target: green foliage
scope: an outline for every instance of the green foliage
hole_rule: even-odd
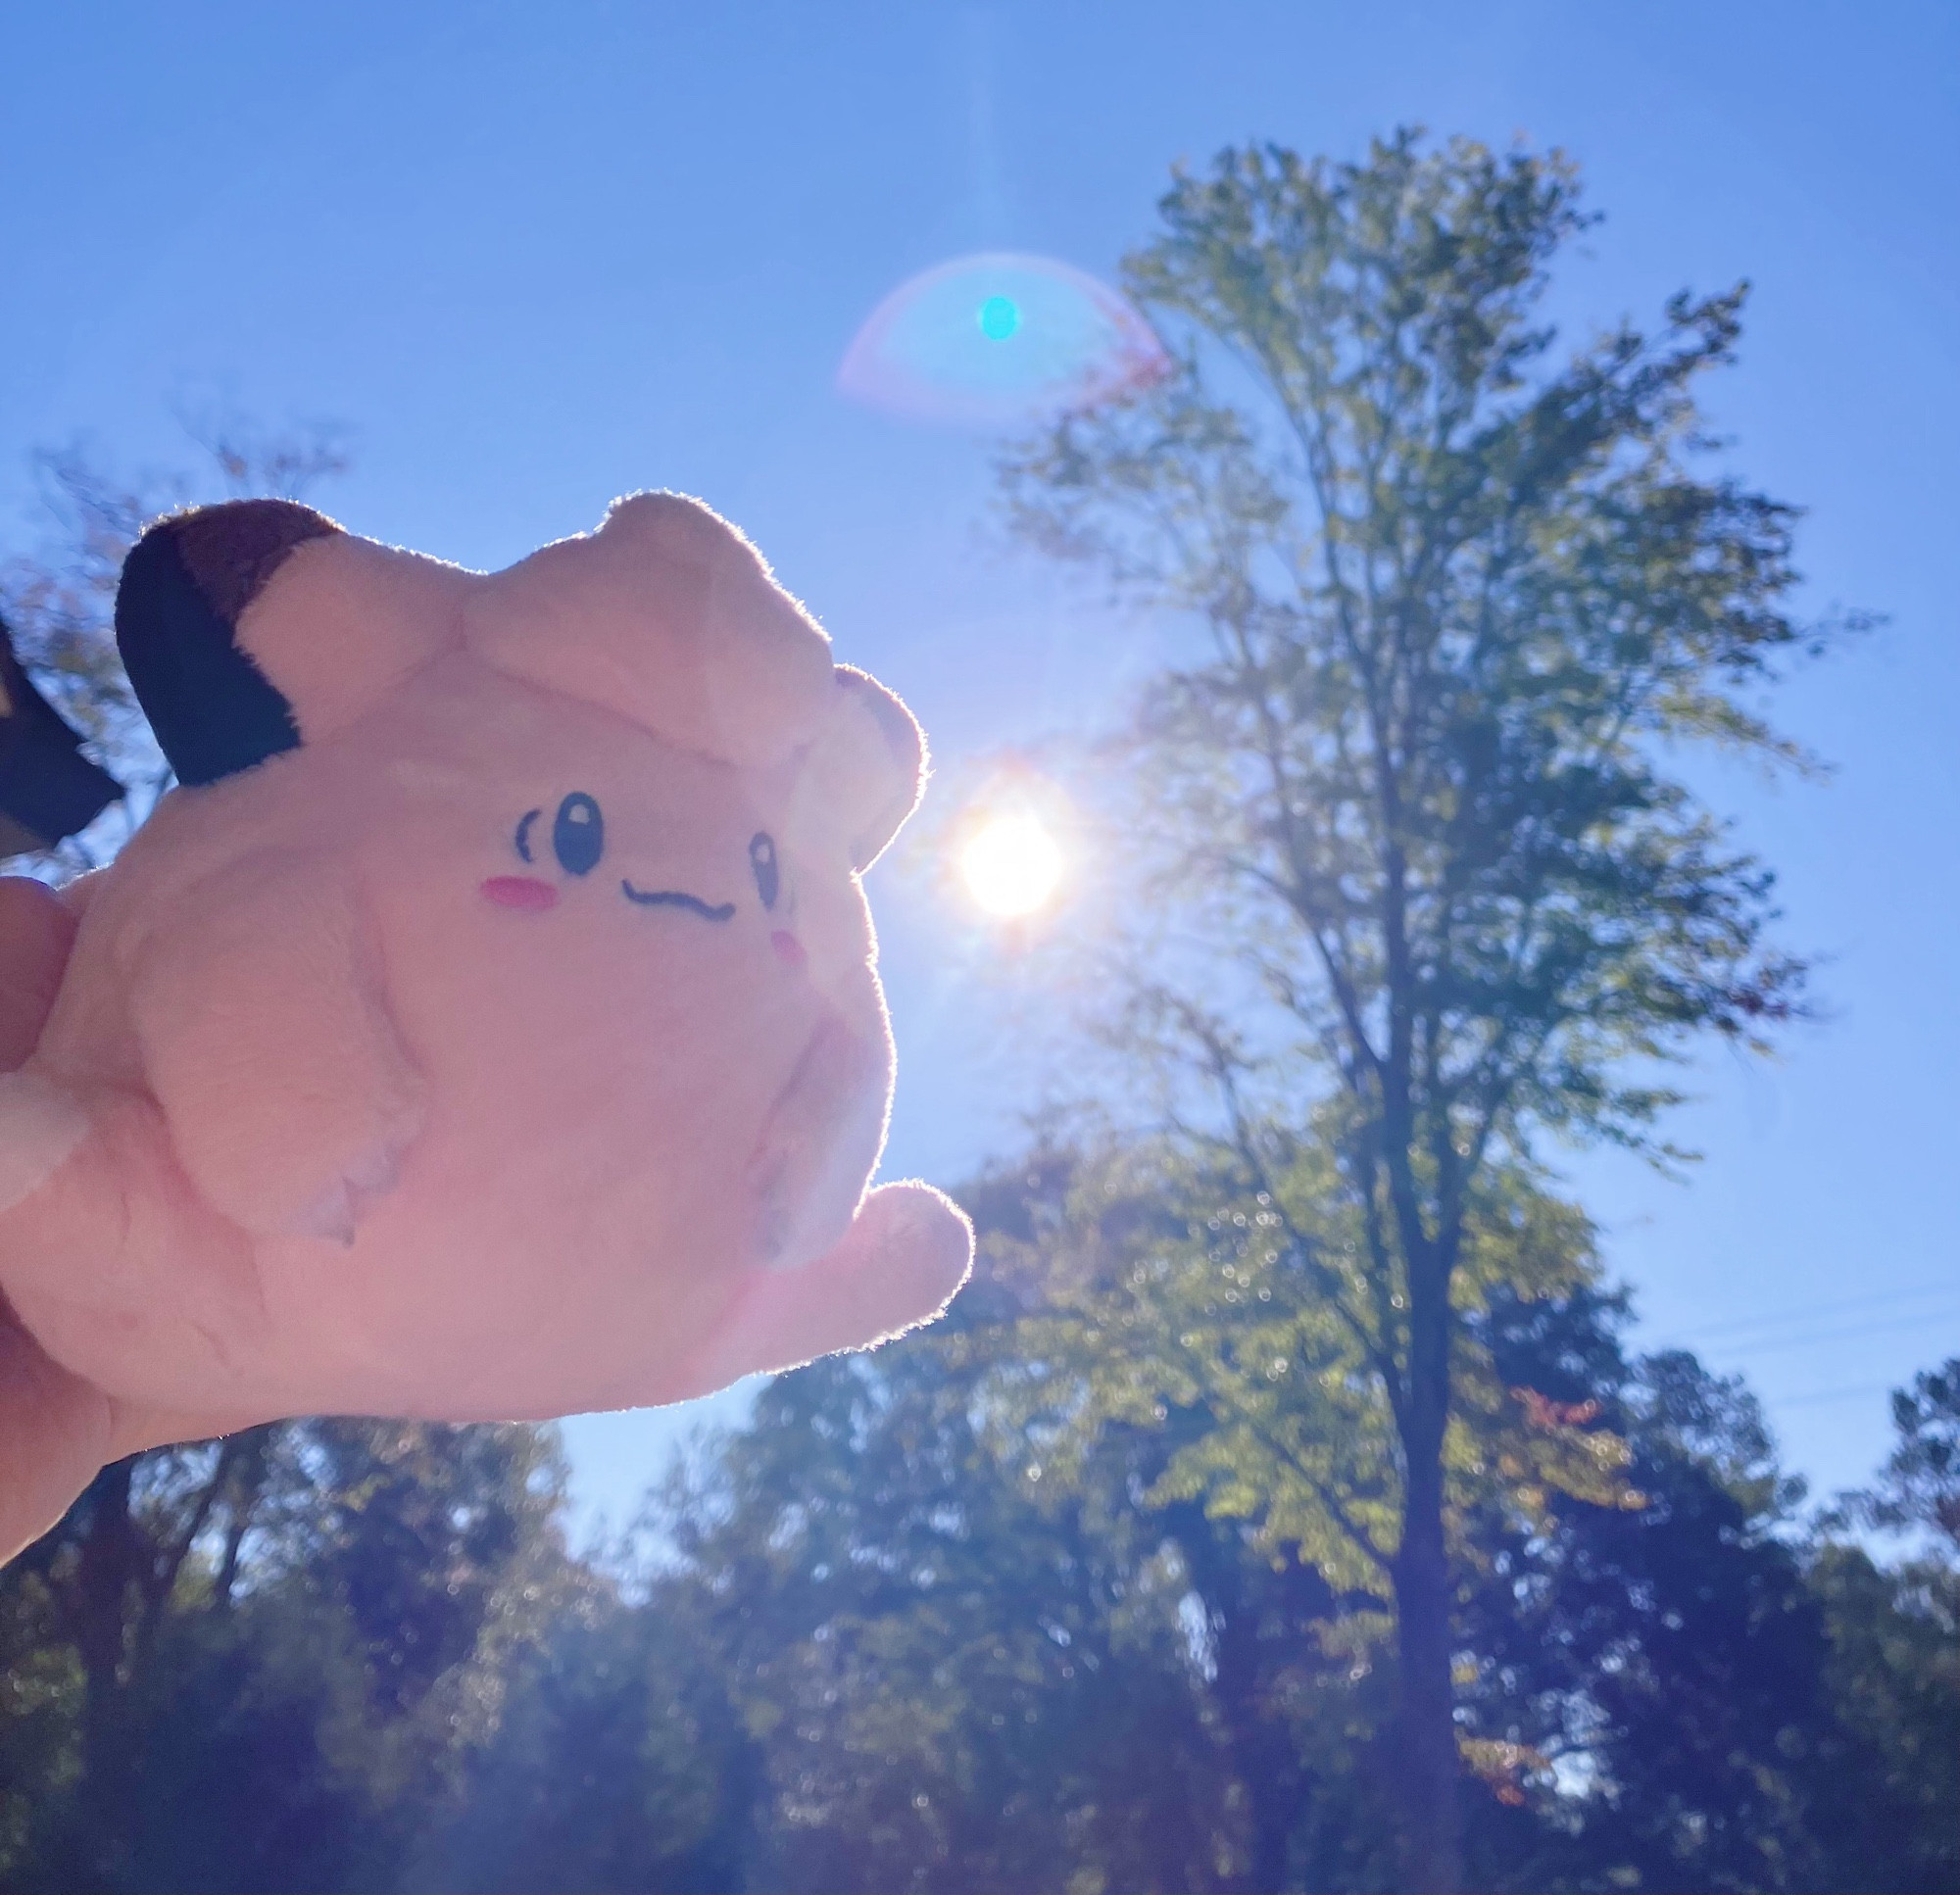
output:
[[[819,1364],[767,1390],[749,1429],[728,1443],[708,1489],[672,1495],[677,1571],[656,1590],[657,1609],[681,1605],[715,1653],[759,1756],[767,1819],[751,1884],[798,1889],[1214,1885],[1218,1863],[1235,1861],[1240,1827],[1218,1798],[1220,1773],[1176,1610],[1186,1586],[1159,1534],[1087,1494],[1056,1504],[1020,1445],[988,1425],[986,1384],[1013,1343],[1011,1312],[997,1294],[966,1299],[953,1322],[873,1359]]]
[[[105,1470],[57,1529],[0,1574],[0,1658],[11,1686],[0,1708],[0,1754],[18,1763],[0,1810],[0,1885],[12,1887],[271,1888],[376,1885],[453,1786],[461,1750],[494,1729],[508,1673],[555,1612],[565,1565],[554,1526],[564,1476],[550,1436],[535,1430],[337,1421],[283,1424],[211,1443],[158,1451]]]
[[[732,1889],[742,1886],[756,1772],[753,1748],[736,1719],[725,1681],[681,1601],[662,1595],[652,1608],[629,1609],[609,1586],[590,1579],[563,1603],[549,1636],[515,1654],[504,1712],[492,1736],[466,1757],[459,1792],[410,1857],[407,1885],[463,1890],[637,1890]]]
[[[1348,1203],[1371,1332],[1355,1341],[1393,1415],[1400,1484],[1341,1491],[1314,1473],[1292,1519],[1323,1556],[1378,1566],[1394,1587],[1402,1675],[1410,1884],[1445,1889],[1459,1882],[1448,1623],[1450,1488],[1466,1473],[1459,1279],[1494,1176],[1529,1165],[1541,1134],[1617,1141],[1665,1160],[1657,1120],[1679,1094],[1655,1076],[1709,1031],[1755,1047],[1802,1006],[1804,967],[1770,944],[1773,881],[1677,774],[1680,745],[1705,739],[1774,769],[1807,760],[1764,719],[1758,700],[1791,656],[1824,648],[1854,621],[1805,626],[1790,614],[1792,509],[1702,468],[1696,381],[1733,358],[1744,292],[1674,297],[1652,335],[1623,324],[1557,362],[1540,308],[1555,256],[1587,223],[1564,158],[1401,133],[1343,166],[1270,147],[1224,152],[1206,175],[1179,174],[1125,280],[1165,336],[1171,371],[1129,397],[1062,419],[1002,466],[1009,522],[1034,546],[1096,565],[1133,602],[1184,624],[1193,652],[1152,681],[1115,752],[1138,798],[1127,832],[1149,840],[1110,1042],[1125,1065],[1184,1075],[1179,1106],[1213,1089],[1207,1131],[1252,1178],[1269,1166],[1270,1126],[1318,1145]],[[1229,1478],[1261,1433],[1245,1401],[1197,1477],[1218,1505],[1274,1507]],[[1274,1446],[1296,1472],[1313,1460],[1305,1433]]]
[[[1246,950],[1253,969],[1373,1118],[1405,1089],[1440,1212],[1492,1137],[1516,1140],[1532,1122],[1639,1140],[1668,1094],[1613,1077],[1624,1054],[1665,1055],[1699,1026],[1748,1037],[1794,1004],[1800,969],[1760,949],[1770,882],[1666,771],[1666,745],[1708,736],[1774,762],[1798,755],[1750,706],[1780,662],[1833,635],[1788,617],[1790,509],[1693,468],[1695,379],[1733,356],[1743,293],[1673,302],[1658,336],[1620,327],[1547,369],[1554,332],[1533,318],[1554,253],[1581,227],[1575,172],[1558,156],[1493,155],[1463,140],[1430,153],[1404,133],[1348,168],[1265,149],[1224,154],[1210,177],[1183,176],[1163,203],[1164,233],[1129,260],[1128,284],[1178,348],[1176,373],[1131,403],[1073,417],[1004,470],[1013,521],[1041,546],[1102,563],[1133,597],[1188,615],[1208,634],[1211,655],[1159,680],[1137,729],[1176,849],[1157,892],[1185,907],[1230,896],[1255,926]]]
[[[1860,1885],[1876,1890],[1960,1890],[1960,1570],[1951,1561],[1916,1560],[1886,1570],[1860,1548],[1836,1543],[1820,1550],[1810,1580],[1824,1611],[1831,1646],[1828,1684],[1847,1740],[1834,1761],[1831,1807],[1841,1861],[1855,1864]]]
[[[1909,1556],[1890,1567],[1879,1565],[1866,1547],[1828,1538],[1818,1549],[1811,1581],[1824,1606],[1832,1649],[1830,1685],[1849,1739],[1838,1772],[1838,1819],[1847,1834],[1858,1836],[1868,1886],[1881,1889],[1960,1889],[1960,1359],[1951,1358],[1891,1394],[1896,1444],[1871,1487],[1845,1495],[1822,1519],[1827,1533],[1857,1525],[1882,1534],[1907,1536]]]
[[[1820,1886],[1830,1843],[1814,1820],[1815,1757],[1840,1741],[1823,1683],[1827,1642],[1797,1549],[1784,1539],[1792,1492],[1780,1478],[1753,1400],[1737,1385],[1710,1378],[1690,1356],[1667,1352],[1610,1380],[1600,1391],[1630,1442],[1643,1508],[1612,1514],[1559,1504],[1534,1532],[1491,1531],[1482,1580],[1464,1616],[1481,1654],[1463,1697],[1477,1730],[1529,1747],[1540,1774],[1530,1789],[1545,1830],[1526,1858],[1489,1869],[1523,1887],[1531,1868],[1557,1886],[1611,1868],[1627,1886],[1777,1889]],[[1557,1771],[1584,1795],[1558,1794]]]
[[[1960,1357],[1950,1358],[1936,1370],[1920,1372],[1911,1387],[1892,1392],[1892,1410],[1898,1441],[1873,1487],[1846,1495],[1841,1504],[1845,1516],[1884,1532],[1930,1534],[1950,1561],[1960,1550]]]
[[[945,1323],[868,1356],[820,1363],[769,1385],[746,1426],[701,1448],[651,1508],[649,1563],[625,1575],[566,1561],[559,1541],[560,1474],[547,1434],[371,1423],[297,1424],[126,1470],[0,1579],[0,1887],[31,1888],[1234,1890],[1399,1888],[1397,1663],[1370,1586],[1340,1587],[1259,1505],[1260,1456],[1194,1484],[1174,1473],[1241,1394],[1231,1328],[1276,1320],[1256,1293],[1228,1305],[1212,1252],[1239,1240],[1215,1179],[1176,1168],[1161,1151],[1093,1160],[1047,1151],[969,1194],[984,1233],[980,1278]],[[1496,1268],[1464,1313],[1466,1365],[1502,1402],[1463,1404],[1450,1508],[1469,1879],[1489,1889],[1960,1887],[1960,1643],[1951,1567],[1916,1560],[1886,1570],[1845,1543],[1806,1544],[1753,1401],[1679,1353],[1630,1361],[1619,1343],[1624,1302],[1598,1288],[1581,1220],[1525,1213],[1523,1184],[1505,1228],[1561,1232],[1521,1288]],[[1142,1364],[1188,1321],[1210,1325],[1182,1404],[1148,1402],[1113,1379],[1131,1336]],[[1513,1456],[1546,1430],[1613,1445],[1611,1506]],[[115,1596],[117,1665],[90,1725],[90,1603]],[[1098,1423],[1058,1427],[1059,1391],[1100,1383]],[[1333,1464],[1381,1451],[1331,1408]],[[142,1614],[190,1524],[200,1521],[146,1629]],[[1134,1262],[1162,1253],[1189,1264],[1158,1277]]]
[[[875,1354],[785,1377],[657,1514],[671,1542],[637,1610],[659,1669],[652,1681],[611,1671],[629,1634],[587,1643],[583,1685],[559,1677],[552,1701],[627,1706],[521,1746],[523,1797],[465,1810],[461,1829],[488,1819],[511,1862],[557,1863],[567,1886],[633,1885],[617,1836],[643,1833],[641,1810],[680,1806],[669,1856],[638,1855],[643,1886],[677,1886],[711,1860],[700,1885],[768,1888],[1396,1888],[1395,1656],[1381,1649],[1371,1592],[1344,1593],[1257,1519],[1183,1493],[1167,1476],[1205,1418],[1119,1387],[1096,1428],[1062,1432],[1030,1388],[1087,1387],[1130,1353],[1122,1317],[1167,1332],[1178,1288],[1169,1272],[1085,1313],[1123,1262],[1192,1236],[1173,1182],[1136,1157],[1115,1170],[1135,1194],[1108,1193],[1109,1170],[1047,1151],[969,1194],[983,1231],[982,1276],[946,1324]],[[1920,1746],[1940,1727],[1891,1709],[1907,1673],[1837,1628],[1842,1615],[1795,1533],[1796,1487],[1780,1474],[1753,1401],[1677,1353],[1633,1363],[1619,1349],[1622,1304],[1570,1263],[1561,1286],[1525,1295],[1497,1282],[1464,1320],[1494,1385],[1534,1391],[1521,1426],[1576,1429],[1615,1441],[1642,1505],[1602,1505],[1549,1482],[1527,1501],[1503,1479],[1464,1480],[1455,1502],[1457,1692],[1475,1789],[1465,1824],[1472,1880],[1488,1888],[1931,1886],[1959,1785]],[[672,1719],[689,1734],[683,1748],[648,1736]],[[1464,1432],[1495,1468],[1474,1408]]]
[[[1256,1546],[1313,1567],[1337,1595],[1351,1595],[1361,1625],[1387,1626],[1369,1599],[1388,1600],[1403,1512],[1396,1417],[1396,1296],[1367,1272],[1361,1222],[1323,1146],[1294,1144],[1266,1131],[1256,1174],[1222,1153],[1199,1157],[1167,1141],[1054,1169],[1054,1194],[1026,1236],[990,1239],[994,1267],[1041,1284],[1044,1313],[1023,1323],[1016,1356],[997,1372],[1012,1426],[1026,1430],[1065,1480],[1108,1428],[1160,1429],[1171,1446],[1147,1501],[1200,1499],[1211,1516],[1249,1523]],[[1628,1452],[1590,1400],[1552,1401],[1537,1388],[1505,1381],[1476,1326],[1494,1296],[1524,1302],[1569,1297],[1596,1276],[1590,1226],[1516,1167],[1485,1177],[1453,1288],[1468,1330],[1453,1358],[1455,1427],[1446,1448],[1449,1517],[1494,1502],[1536,1522],[1554,1491],[1603,1506],[1639,1506],[1640,1494],[1617,1478]]]

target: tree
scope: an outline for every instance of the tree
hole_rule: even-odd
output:
[[[1803,967],[1768,945],[1773,881],[1672,772],[1675,746],[1703,738],[1776,768],[1805,761],[1755,707],[1785,660],[1829,644],[1855,621],[1804,626],[1790,614],[1792,510],[1726,477],[1697,473],[1696,378],[1734,356],[1744,291],[1675,297],[1654,336],[1622,325],[1554,366],[1539,306],[1555,254],[1587,224],[1564,159],[1455,142],[1438,150],[1401,131],[1353,166],[1305,161],[1277,148],[1225,152],[1207,177],[1180,174],[1162,203],[1163,232],[1127,261],[1126,283],[1164,334],[1173,367],[1151,388],[1060,422],[1003,466],[1010,523],[1038,548],[1098,563],[1130,599],[1182,615],[1205,645],[1148,691],[1124,747],[1144,801],[1133,831],[1155,855],[1132,911],[1167,917],[1183,941],[1129,974],[1122,1042],[1215,1085],[1222,1109],[1206,1135],[1256,1180],[1270,1168],[1270,1139],[1311,1136],[1329,1151],[1360,1240],[1351,1264],[1289,1229],[1281,1235],[1349,1327],[1395,1456],[1389,1563],[1400,1657],[1408,1883],[1449,1889],[1461,1876],[1446,1486],[1463,1327],[1458,1288],[1485,1181],[1530,1156],[1544,1134],[1616,1141],[1665,1161],[1656,1120],[1678,1094],[1654,1075],[1709,1031],[1750,1047],[1802,1008]]]
[[[1159,1518],[1180,1548],[1212,1628],[1217,1719],[1232,1735],[1251,1834],[1249,1887],[1369,1885],[1367,1845],[1332,1839],[1330,1781],[1351,1805],[1399,1775],[1397,1745],[1355,1741],[1362,1691],[1342,1708],[1348,1733],[1331,1745],[1273,1707],[1331,1701],[1324,1664],[1379,1695],[1396,1543],[1394,1429],[1369,1382],[1364,1296],[1352,1274],[1363,1243],[1351,1204],[1319,1146],[1298,1141],[1284,1158],[1270,1134],[1256,1179],[1228,1152],[1195,1159],[1188,1140],[1161,1139],[1048,1169],[1051,1187],[1030,1217],[994,1227],[984,1249],[990,1268],[1021,1287],[1028,1305],[992,1374],[997,1399],[1058,1487],[1107,1482],[1113,1455],[1132,1505]],[[1608,1517],[1648,1504],[1624,1476],[1632,1454],[1612,1393],[1630,1376],[1611,1332],[1620,1304],[1602,1293],[1587,1220],[1515,1169],[1485,1181],[1456,1288],[1463,1325],[1445,1492],[1453,1554],[1473,1581],[1513,1543],[1541,1544],[1556,1532],[1563,1509]],[[1461,1705],[1464,1761],[1500,1797],[1513,1795],[1530,1742],[1509,1726],[1488,1728]],[[1473,1676],[1485,1666],[1488,1644],[1466,1619],[1454,1663]],[[1328,1277],[1345,1273],[1346,1294],[1330,1296]]]
[[[1221,1240],[1214,1180],[1191,1189],[1175,1150],[1090,1155],[1044,1149],[963,1194],[983,1238],[976,1283],[943,1324],[876,1353],[785,1376],[656,1511],[666,1553],[622,1600],[595,1597],[514,1676],[507,1715],[417,1885],[568,1887],[1397,1889],[1388,1796],[1399,1761],[1375,1589],[1337,1590],[1258,1508],[1257,1399],[1221,1361],[1271,1366],[1274,1331],[1293,1326],[1288,1376],[1344,1372],[1308,1364],[1311,1301]],[[1485,1791],[1469,1800],[1466,1839],[1474,1886],[1494,1888],[1928,1886],[1950,1828],[1951,1785],[1913,1744],[1940,1727],[1908,1704],[1895,1736],[1875,1742],[1849,1718],[1830,1601],[1793,1528],[1800,1486],[1782,1476],[1752,1398],[1679,1352],[1633,1360],[1621,1348],[1626,1299],[1600,1287],[1578,1222],[1552,1199],[1527,1220],[1546,1254],[1582,1245],[1528,1294],[1495,1278],[1464,1312],[1465,1351],[1498,1401],[1466,1405],[1453,1433],[1451,1532],[1462,1576],[1454,1659],[1466,1759]],[[1866,1723],[1882,1723],[1910,1680],[1864,1656],[1880,1640],[1924,1658],[1930,1635],[1863,1614],[1845,1646]],[[1359,1488],[1381,1445],[1328,1410],[1326,1478]],[[1187,1353],[1184,1393],[1152,1400],[1152,1360],[1184,1325],[1207,1335]],[[1102,1409],[1095,1427],[1067,1426],[1069,1406]],[[1230,1475],[1193,1491],[1194,1466]]]
[[[1928,1534],[1949,1562],[1960,1553],[1960,1357],[1951,1357],[1937,1369],[1920,1372],[1911,1387],[1892,1391],[1891,1405],[1897,1442],[1874,1486],[1845,1495],[1840,1503],[1841,1514],[1869,1528],[1889,1533],[1916,1532]]]
[[[1609,1512],[1556,1497],[1532,1531],[1487,1515],[1472,1531],[1484,1557],[1462,1612],[1465,1642],[1476,1658],[1458,1694],[1467,1728],[1527,1758],[1509,1795],[1475,1809],[1470,1828],[1477,1886],[1801,1889],[1838,1885],[1831,1873],[1858,1874],[1856,1854],[1839,1849],[1838,1823],[1819,1800],[1820,1760],[1839,1763],[1844,1745],[1825,1686],[1829,1645],[1792,1525],[1802,1484],[1782,1475],[1754,1398],[1736,1381],[1711,1377],[1690,1354],[1676,1351],[1600,1366],[1584,1384],[1627,1441],[1642,1507]],[[1517,1308],[1505,1313],[1503,1352],[1532,1361],[1539,1381],[1549,1382],[1542,1321]],[[1553,1316],[1569,1335],[1589,1328],[1583,1308]],[[1508,1820],[1507,1804],[1538,1819],[1533,1826]]]
[[[199,1446],[158,1451],[106,1468],[57,1529],[0,1573],[0,1623],[7,1669],[45,1682],[26,1707],[0,1703],[0,1752],[18,1756],[24,1802],[12,1853],[0,1852],[0,1886],[323,1887],[360,1872],[385,1877],[442,1798],[459,1755],[494,1730],[505,1677],[560,1600],[565,1559],[555,1528],[564,1474],[547,1430],[326,1420],[282,1423]]]
[[[1951,1358],[1891,1394],[1896,1444],[1871,1486],[1842,1496],[1821,1522],[1827,1536],[1815,1552],[1811,1584],[1824,1609],[1832,1652],[1830,1679],[1838,1715],[1853,1740],[1833,1784],[1860,1846],[1859,1878],[1871,1888],[1960,1891],[1960,1359]],[[1907,1558],[1881,1566],[1869,1548],[1834,1536],[1852,1524],[1885,1535],[1906,1536]]]
[[[1881,1566],[1864,1547],[1832,1539],[1814,1550],[1809,1580],[1830,1642],[1827,1681],[1836,1718],[1845,1740],[1824,1759],[1817,1792],[1840,1840],[1835,1856],[1843,1885],[1898,1892],[1960,1892],[1960,1567],[1929,1559]]]
[[[547,1637],[520,1654],[509,1674],[505,1709],[492,1739],[469,1754],[458,1794],[414,1854],[405,1885],[420,1889],[610,1891],[732,1890],[746,1886],[744,1870],[756,1840],[758,1776],[754,1747],[739,1720],[726,1676],[680,1588],[657,1585],[650,1601],[628,1605],[610,1584],[590,1576],[564,1602]]]
[[[651,1604],[694,1628],[755,1746],[755,1798],[745,1886],[790,1889],[1240,1888],[1245,1835],[1225,1789],[1231,1763],[1206,1725],[1204,1686],[1176,1608],[1188,1588],[1158,1526],[1117,1494],[1053,1494],[1034,1477],[1017,1432],[990,1426],[989,1381],[1016,1340],[1014,1298],[999,1284],[966,1292],[942,1324],[868,1356],[816,1364],[773,1384],[697,1487],[672,1491],[664,1519],[679,1562]]]

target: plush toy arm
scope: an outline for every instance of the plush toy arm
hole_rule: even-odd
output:
[[[686,1393],[708,1392],[748,1375],[791,1368],[831,1352],[871,1346],[935,1318],[965,1280],[971,1261],[974,1241],[970,1223],[952,1201],[925,1184],[906,1183],[877,1188],[867,1195],[844,1239],[821,1258],[793,1270],[758,1269],[745,1287],[731,1316],[696,1364]]]
[[[392,1187],[401,1153],[421,1128],[422,1084],[400,1045],[386,1008],[380,967],[352,886],[326,862],[246,860],[189,892],[141,945],[131,985],[131,1010],[147,1075],[186,1173],[212,1206],[254,1236],[316,1236],[350,1241],[368,1201]]]

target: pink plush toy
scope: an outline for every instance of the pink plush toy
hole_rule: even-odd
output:
[[[918,1183],[865,1190],[883,1142],[894,1061],[859,878],[915,805],[923,744],[905,705],[865,674],[833,664],[827,641],[738,533],[699,503],[662,493],[618,502],[600,528],[486,576],[354,537],[299,505],[246,501],[165,519],[128,556],[116,611],[126,668],[181,782],[113,866],[53,899],[30,883],[0,884],[17,1049],[0,1078],[0,1285],[19,1324],[0,1359],[0,1539],[43,1526],[105,1452],[240,1422],[319,1411],[470,1421],[665,1402],[892,1335],[940,1311],[967,1271],[971,1233],[950,1201]],[[96,1414],[89,1446],[45,1494],[22,1431],[54,1385]]]

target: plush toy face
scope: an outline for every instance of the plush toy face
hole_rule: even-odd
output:
[[[130,559],[120,615],[129,670],[185,781],[88,895],[73,961],[33,1059],[0,1088],[18,1157],[0,1164],[0,1285],[50,1353],[114,1393],[267,1413],[350,1409],[458,1418],[545,1414],[676,1398],[920,1321],[957,1286],[970,1243],[958,1215],[920,1186],[863,1193],[883,1140],[893,1062],[859,875],[917,800],[923,752],[908,713],[869,678],[832,666],[826,643],[734,532],[695,504],[658,495],[620,504],[600,531],[485,577],[354,540],[296,509],[217,510],[158,528]]]

